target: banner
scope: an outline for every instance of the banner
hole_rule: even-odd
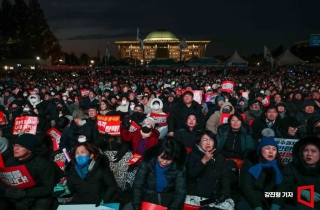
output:
[[[220,117],[220,125],[223,124],[229,123],[228,122],[228,118],[229,118],[231,114],[223,113],[222,113]],[[240,114],[243,118],[245,121],[245,114]]]
[[[167,210],[167,208],[163,206],[158,205],[151,203],[146,202],[142,202],[141,206],[141,210]]]
[[[268,106],[270,105],[270,96],[268,95],[269,96],[265,95],[263,100],[262,101],[263,106],[267,107]]]
[[[21,166],[17,166],[0,168],[0,178],[2,182],[6,185],[17,188],[22,189],[29,188],[36,185],[36,184],[26,168],[25,165],[19,165]]]
[[[193,91],[194,97],[193,95],[193,100],[197,102],[201,105],[202,103],[202,90],[191,90],[192,93]]]
[[[129,159],[128,165],[137,164],[135,163],[140,163],[141,161],[141,159],[142,155],[136,154],[134,154],[130,160]]]
[[[266,46],[264,46],[264,57],[267,61],[272,63],[273,64],[274,63],[274,59],[272,55],[269,50],[268,50]]]
[[[35,135],[37,130],[38,118],[38,117],[27,116],[23,116],[21,117],[17,117],[15,120],[15,121],[13,129],[13,135],[19,135],[21,132],[28,133]]]
[[[80,93],[81,97],[83,97],[83,98],[87,95],[89,95],[90,90],[83,89],[79,91],[81,92]]]
[[[131,121],[131,126],[130,124],[129,132],[132,133],[136,131],[141,129],[141,127],[133,121]]]
[[[227,81],[223,81],[221,85],[221,92],[225,92],[232,93],[234,89],[234,83],[231,81],[225,80]]]
[[[104,134],[106,133],[113,136],[117,136],[120,135],[120,116],[109,116],[97,115],[97,124],[99,133]]]
[[[279,151],[278,151],[281,157],[283,163],[286,164],[287,164],[292,161],[292,151],[294,144],[300,139],[291,139],[275,138],[276,143],[277,142],[279,149]]]
[[[0,112],[0,125],[7,125],[8,124],[6,116],[1,110]]]
[[[53,151],[56,151],[60,149],[59,147],[60,141],[60,139],[62,135],[60,131],[55,128],[53,128],[49,129],[46,133],[52,140],[53,146]]]
[[[151,112],[150,114],[150,118],[151,117],[156,121],[154,122],[159,124],[159,126],[166,126],[167,124],[168,115],[163,113],[162,114]]]

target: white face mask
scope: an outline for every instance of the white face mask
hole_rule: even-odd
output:
[[[153,106],[154,110],[159,110],[160,106],[159,104],[154,104]]]
[[[124,100],[122,100],[121,103],[121,105],[124,105],[122,106],[126,105],[126,101]]]
[[[29,95],[26,93],[23,94],[24,98],[25,97]]]
[[[67,97],[62,97],[65,102],[67,99]]]
[[[229,99],[225,99],[225,102],[228,102]]]
[[[85,137],[80,137],[78,138],[78,142],[83,143],[81,142],[86,142],[86,137],[84,136]]]
[[[56,94],[53,92],[51,92],[51,95],[54,96]]]
[[[132,110],[133,112],[135,105],[130,105],[130,110]]]
[[[32,103],[34,103],[38,100],[35,98],[30,98],[30,100],[28,100]]]
[[[29,112],[30,110],[30,108],[25,108],[24,107],[23,112]]]
[[[80,120],[78,124],[80,125],[78,126],[83,126],[86,122],[86,120],[82,120],[81,121]]]

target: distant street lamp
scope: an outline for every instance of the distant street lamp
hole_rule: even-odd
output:
[[[38,56],[35,58],[38,60],[40,60],[40,57]]]
[[[92,63],[90,64],[94,64],[94,60],[89,61]]]

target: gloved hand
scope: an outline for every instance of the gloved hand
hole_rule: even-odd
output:
[[[139,167],[135,164],[131,164],[133,165],[129,165],[127,171],[127,172],[131,172]]]
[[[96,203],[95,207],[97,207],[105,203],[104,202],[101,198],[101,201],[97,202],[99,203]]]
[[[320,194],[316,192],[314,192],[314,200],[315,202],[319,202],[320,200]]]
[[[117,162],[121,160],[126,153],[128,151],[124,150],[119,150],[116,155],[115,155],[113,160],[111,161],[113,162]]]
[[[134,205],[134,210],[141,210],[141,209],[140,205]]]
[[[281,206],[277,204],[272,204],[270,210],[280,210]]]
[[[10,198],[17,199],[22,198],[26,196],[26,191],[22,189],[12,188],[8,188],[5,193],[8,198]]]
[[[215,197],[215,199],[214,203],[217,205],[223,203],[227,198],[228,197],[224,195],[220,195],[220,196]]]
[[[53,196],[56,197],[60,197],[64,192],[65,194],[65,187],[61,185],[58,185],[54,187],[54,188]]]
[[[310,201],[310,191],[306,190],[302,190],[301,192],[301,196],[307,200],[309,203]]]
[[[131,124],[131,120],[128,118],[124,118],[122,121],[122,127],[127,130],[129,130]]]

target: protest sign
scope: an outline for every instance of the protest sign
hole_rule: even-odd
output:
[[[151,117],[156,121],[154,122],[159,124],[159,126],[165,126],[167,125],[167,121],[168,115],[163,113],[157,113],[152,112],[150,113],[150,117]]]
[[[131,121],[131,126],[130,124],[129,132],[132,133],[136,131],[141,129],[141,127],[133,121]]]
[[[0,125],[4,125],[8,124],[6,116],[1,110],[0,112]]]
[[[221,92],[225,92],[232,93],[234,89],[234,83],[231,81],[225,80],[227,81],[223,81],[221,85]]]
[[[45,133],[52,139],[53,147],[53,151],[56,151],[60,149],[59,147],[60,141],[60,139],[62,135],[60,131],[59,132],[56,128],[52,128],[50,129]]]
[[[37,130],[38,118],[38,117],[27,116],[23,116],[21,117],[17,117],[15,120],[14,126],[13,129],[13,135],[18,135],[22,132],[25,133],[29,133],[35,135]]]
[[[80,93],[81,97],[83,97],[83,98],[87,95],[89,95],[90,90],[83,89],[79,91],[81,92]]]
[[[151,203],[146,202],[142,202],[141,206],[141,210],[167,210],[167,208],[163,206],[158,205]]]
[[[279,138],[275,138],[275,142],[276,141],[278,145],[279,151],[278,151],[281,157],[283,163],[286,164],[287,164],[292,161],[292,151],[294,144],[300,139],[289,139]]]
[[[142,160],[141,159],[142,156],[138,154],[134,154],[130,160],[129,159],[128,165],[130,165],[138,163]]]
[[[17,188],[22,189],[29,188],[35,185],[37,185],[36,184],[25,166],[26,165],[19,165],[21,166],[17,166],[0,168],[0,178],[2,182],[6,185]]]
[[[109,116],[97,115],[97,124],[99,133],[106,134],[106,133],[113,136],[117,136],[120,135],[120,116]]]
[[[266,96],[268,95],[264,96],[264,99],[262,101],[263,106],[267,107],[268,106],[270,105],[270,96]]]

